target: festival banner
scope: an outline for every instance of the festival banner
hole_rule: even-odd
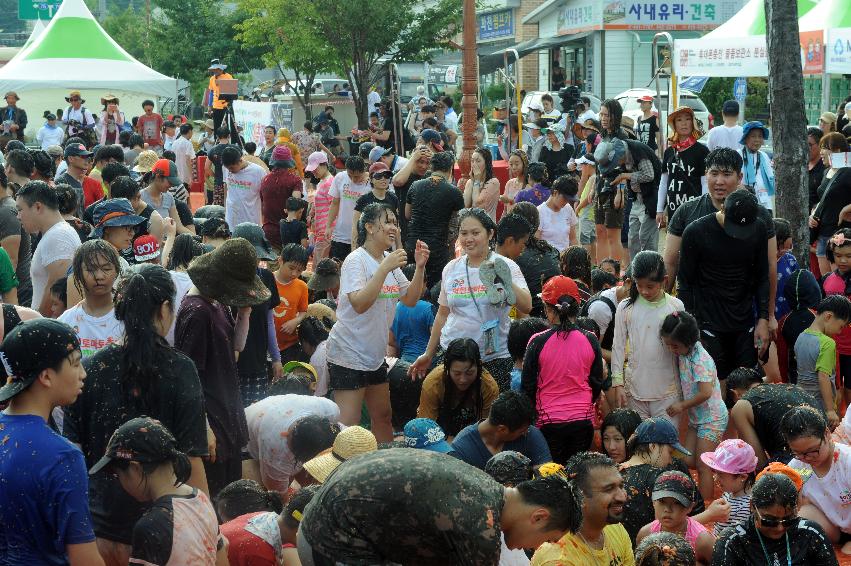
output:
[[[255,142],[260,150],[265,148],[264,128],[269,125],[274,126],[276,130],[280,128],[287,128],[292,131],[293,112],[291,103],[271,102],[258,102],[237,100],[233,102],[234,117],[238,126],[240,126],[245,140]]]
[[[824,71],[823,44],[823,30],[815,31],[803,31],[799,32],[799,37],[801,52],[802,69],[804,75],[816,75],[820,74]]]
[[[749,77],[768,76],[768,61],[765,35],[736,38],[713,39],[709,38],[693,39],[679,39],[675,41],[673,59],[674,71],[680,76],[698,76],[721,77],[742,76]]]
[[[826,31],[826,60],[825,65],[827,73],[840,74],[851,74],[851,28],[833,28]]]

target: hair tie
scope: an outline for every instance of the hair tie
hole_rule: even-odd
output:
[[[298,510],[294,510],[291,514],[292,518],[299,522],[301,522],[303,518],[303,513]]]
[[[679,311],[675,311],[671,313],[675,318],[679,318]]]

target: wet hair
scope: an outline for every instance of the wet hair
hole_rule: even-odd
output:
[[[819,142],[819,149],[826,149],[831,152],[849,152],[849,143],[846,137],[842,134],[838,132],[833,131],[823,135],[823,136]]]
[[[739,389],[746,390],[754,383],[762,383],[763,381],[762,377],[759,372],[752,368],[744,367],[739,367],[734,369],[728,374],[726,382],[728,390],[733,389]]]
[[[347,171],[354,172],[358,173],[366,171],[366,165],[364,159],[358,155],[351,155],[346,159],[345,163],[345,167]]]
[[[783,437],[787,442],[800,438],[809,436],[817,438],[825,438],[825,431],[827,427],[827,422],[823,414],[814,408],[806,405],[802,405],[792,408],[786,412],[781,419],[779,424],[780,432]]]
[[[170,431],[167,431],[170,442],[173,446],[168,455],[162,459],[157,461],[140,463],[142,469],[143,481],[144,483],[148,476],[164,465],[170,465],[176,477],[175,486],[187,483],[191,475],[191,464],[188,455],[176,448],[176,440]],[[125,470],[130,466],[131,460],[115,459],[110,463],[110,467]]]
[[[565,472],[569,480],[573,482],[582,492],[586,496],[592,496],[593,494],[590,480],[596,470],[600,468],[609,468],[616,469],[616,464],[611,458],[604,454],[598,452],[584,451],[575,454],[569,458],[565,464]]]
[[[459,224],[469,217],[475,218],[484,228],[488,232],[495,232],[497,227],[493,219],[482,209],[477,207],[463,209],[459,214]]]
[[[159,380],[162,374],[159,363],[162,359],[162,350],[172,348],[157,331],[154,324],[163,304],[167,302],[174,313],[176,288],[170,274],[160,265],[146,263],[131,266],[123,272],[117,283],[114,312],[116,319],[124,325],[124,338],[120,346],[125,369],[120,377],[127,404],[135,414],[149,414],[158,407]]]
[[[532,336],[549,328],[549,324],[546,320],[536,317],[526,317],[512,320],[509,329],[507,339],[507,346],[509,353],[513,360],[520,360],[524,358],[528,344]]]
[[[817,314],[821,314],[827,312],[831,312],[838,320],[851,321],[851,301],[841,294],[835,294],[833,295],[829,295],[823,299],[822,299],[817,308]]]
[[[630,265],[633,281],[640,279],[649,279],[654,282],[659,283],[663,283],[666,273],[663,256],[655,251],[646,250],[638,253],[633,259]],[[632,285],[630,289],[627,305],[631,305],[635,303],[639,294],[637,285]]]
[[[738,152],[728,147],[719,147],[709,152],[705,160],[705,170],[708,171],[713,168],[722,171],[730,171],[736,173],[741,173],[743,165],[742,155]]]
[[[489,149],[481,147],[476,147],[472,152],[479,154],[484,161],[484,167],[482,183],[485,183],[494,177],[493,170],[493,156]],[[471,169],[470,174],[470,179],[473,179],[473,174]]]
[[[558,298],[558,304],[554,305],[545,303],[546,308],[554,311],[558,317],[559,321],[557,331],[565,336],[577,328],[575,321],[579,314],[580,310],[580,303],[577,299],[570,295],[564,295]]]
[[[124,130],[119,133],[118,139],[118,143],[124,148],[129,147],[129,140],[132,133],[131,131]]]
[[[153,108],[155,105],[153,101],[151,100],[144,100],[142,103],[142,107],[150,106]]]
[[[291,372],[281,378],[272,382],[268,389],[268,396],[274,396],[292,394],[297,395],[312,396],[311,386],[313,382],[312,378],[302,374],[297,374]]]
[[[98,259],[104,259],[112,265],[117,279],[121,271],[119,256],[115,248],[104,239],[94,238],[83,243],[75,252],[72,262],[72,271],[74,278],[75,287],[81,294],[85,295],[84,280],[84,271],[94,271],[98,269]]]
[[[396,218],[396,211],[385,203],[374,202],[366,206],[362,212],[357,224],[357,245],[362,246],[365,244],[367,235],[366,224],[377,224],[383,217],[385,221],[389,219],[389,215],[392,214],[394,219]]]
[[[597,268],[591,270],[590,284],[591,282],[591,289],[593,293],[598,293],[604,290],[608,287],[609,288],[616,286],[618,281],[617,277],[607,271]]]
[[[29,178],[32,174],[34,170],[34,160],[28,151],[21,149],[13,149],[6,154],[5,159],[8,166],[15,170],[17,174],[23,177]]]
[[[619,408],[612,411],[605,416],[600,427],[600,434],[602,435],[607,427],[613,427],[623,436],[625,443],[631,438],[637,428],[641,424],[642,419],[639,413],[633,409]],[[606,452],[605,445],[601,443],[601,448],[604,453]]]
[[[34,171],[43,177],[48,179],[52,179],[55,173],[55,161],[45,150],[36,150],[34,151],[30,151],[30,155],[33,159]]]
[[[321,343],[328,339],[329,333],[323,323],[317,317],[309,316],[302,320],[297,329],[299,342],[308,344],[315,348]]]
[[[282,249],[280,257],[281,259],[281,263],[292,262],[302,266],[306,266],[308,262],[309,256],[308,250],[299,244],[293,243],[285,245]]]
[[[756,481],[753,486],[751,494],[751,503],[753,507],[758,509],[778,505],[787,509],[793,509],[797,508],[798,502],[798,491],[796,485],[787,475],[780,473],[767,473],[761,475]]]
[[[188,133],[194,130],[194,128],[192,124],[187,123],[185,124],[181,124],[180,128],[179,129],[180,135],[183,136]],[[248,142],[247,144],[246,142],[246,148],[248,145]],[[254,144],[255,146],[255,151],[256,149],[256,144]],[[254,142],[249,142],[249,143],[253,143]]]
[[[190,234],[186,233],[176,235],[166,267],[170,270],[174,270],[178,268],[186,268],[194,258],[204,254],[205,253],[203,245]]]
[[[231,138],[231,132],[229,128],[220,126],[219,128],[215,130],[215,134],[218,140],[219,139]]]
[[[196,231],[199,235],[208,237],[208,238],[216,240],[220,239],[225,240],[230,238],[232,234],[227,223],[223,218],[217,217],[213,217],[205,220],[201,225],[197,226]]]
[[[61,277],[51,286],[50,291],[51,294],[56,296],[61,302],[67,306],[67,277]]]
[[[836,249],[851,245],[851,229],[847,228],[840,228],[828,239],[825,254],[827,257],[829,262],[835,263],[834,252]],[[844,238],[841,244],[835,244],[832,237],[838,235],[842,235]]]
[[[59,210],[59,201],[56,191],[44,181],[30,181],[17,190],[16,198],[21,198],[27,205],[31,207],[36,203],[40,203],[45,207],[51,210]]]
[[[529,160],[526,152],[520,149],[514,149],[508,157],[516,156],[521,160],[522,165],[522,169],[521,173],[518,178],[522,179],[522,184],[521,188],[524,188],[528,182],[529,178],[528,171],[529,164]]]
[[[516,241],[523,239],[531,234],[531,227],[529,223],[523,216],[509,213],[503,216],[497,225],[496,232],[496,242],[500,245],[504,244],[507,238],[511,237]]]
[[[656,533],[652,533],[642,539],[635,549],[635,566],[690,566],[697,564],[694,549],[684,538],[674,533],[661,531]]]
[[[308,415],[297,420],[289,429],[289,439],[291,451],[298,462],[305,462],[311,459],[324,450],[332,447],[334,440],[340,429],[339,425],[326,417],[317,415]]]
[[[217,511],[225,522],[249,513],[270,512],[280,513],[283,509],[283,502],[280,495],[276,492],[267,490],[257,481],[250,479],[241,479],[230,483],[221,489],[217,497]]]
[[[137,147],[144,147],[144,139],[139,133],[134,133],[130,135],[128,142],[128,147],[132,148]]]
[[[246,142],[244,145],[245,152],[249,155],[254,155],[257,149],[257,144],[253,142]]]
[[[511,390],[506,390],[499,395],[492,403],[488,421],[491,425],[498,426],[503,425],[507,427],[509,431],[513,432],[532,424],[535,418],[535,411],[533,406],[528,397],[522,393]]]
[[[620,103],[615,99],[606,99],[601,103],[601,107],[605,107],[609,112],[609,128],[608,133],[616,135],[620,129],[623,116],[623,109]]]
[[[129,177],[130,172],[128,167],[122,162],[110,162],[101,169],[101,177],[104,183],[110,186],[110,195],[114,198],[120,198],[113,195],[112,184],[118,177]],[[123,197],[129,200],[130,197]]]
[[[590,253],[584,247],[575,245],[567,248],[560,254],[559,259],[561,274],[586,284],[590,286],[591,280],[591,273],[592,265]]]
[[[302,488],[293,494],[282,513],[281,518],[286,527],[294,531],[298,529],[301,521],[298,517],[303,516],[305,509],[319,490],[320,484],[314,484]]]
[[[288,212],[291,211],[293,212],[305,209],[308,207],[308,202],[304,199],[292,196],[287,198],[286,205],[286,209]]]
[[[575,323],[577,328],[581,329],[594,335],[599,341],[600,339],[601,330],[599,324],[593,319],[589,317],[581,317],[581,316],[577,318]]]
[[[431,167],[433,171],[447,172],[451,172],[454,166],[455,156],[453,152],[449,151],[435,152],[431,159]]]
[[[530,180],[539,183],[543,183],[548,179],[548,174],[545,163],[540,162],[532,162],[528,164],[527,173]]]
[[[821,129],[817,127],[807,127],[807,137],[813,137],[814,141],[818,144],[823,136],[824,135]]]
[[[472,363],[477,371],[477,377],[467,390],[462,393],[461,406],[465,404],[471,395],[475,409],[475,416],[477,421],[482,418],[483,408],[483,401],[481,393],[481,387],[483,367],[479,346],[475,341],[469,338],[456,338],[449,343],[444,353],[443,372],[443,381],[445,394],[441,404],[450,397],[449,392],[457,389],[450,375],[450,368],[454,362]]]
[[[691,349],[700,340],[700,332],[698,324],[696,320],[692,315],[685,311],[677,311],[666,316],[662,323],[660,330],[660,335],[677,342]],[[848,306],[851,307],[851,302]]]
[[[781,218],[774,218],[773,220],[776,240],[779,244],[783,242],[792,237],[791,230],[791,225],[789,221],[785,219]]]
[[[571,174],[566,175],[562,175],[555,179],[552,185],[552,194],[558,193],[569,199],[576,196],[578,192],[578,182],[576,176]]]
[[[114,159],[116,163],[120,163],[123,164],[124,160],[124,156],[123,149],[118,145],[109,144],[107,145],[100,146],[95,156],[95,162],[108,160],[109,159]]]
[[[58,210],[61,214],[65,215],[72,214],[76,211],[79,204],[78,197],[73,187],[65,183],[61,183],[54,186],[55,195],[57,200]]]
[[[579,529],[582,519],[582,495],[574,484],[558,474],[536,478],[518,484],[516,488],[524,503],[528,505],[544,507],[550,512],[550,517],[543,529],[566,531],[574,533]]]
[[[526,219],[530,226],[530,232],[529,239],[527,243],[527,249],[532,249],[541,253],[558,253],[546,240],[538,239],[535,235],[539,227],[540,218],[538,209],[530,202],[518,202],[512,209],[510,214],[521,216]]]
[[[231,145],[229,145],[222,150],[221,155],[221,161],[223,166],[230,166],[235,165],[241,161],[243,154],[242,150],[238,147]]]

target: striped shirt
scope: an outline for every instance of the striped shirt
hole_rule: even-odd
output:
[[[738,523],[745,522],[749,519],[751,514],[750,509],[751,494],[746,494],[738,496],[734,496],[728,492],[723,493],[724,498],[730,505],[729,519],[725,522],[716,522],[714,528],[714,535],[718,538],[726,528],[734,526]]]
[[[333,181],[334,177],[330,175],[318,183],[314,198],[314,216],[313,229],[315,241],[324,241],[329,211],[333,198],[329,195],[329,190]]]

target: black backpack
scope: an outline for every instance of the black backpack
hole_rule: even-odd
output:
[[[600,347],[610,351],[613,343],[613,336],[615,324],[615,316],[617,307],[615,303],[610,299],[601,295],[602,291],[591,296],[587,302],[580,308],[580,316],[587,317],[589,313],[590,305],[596,301],[600,301],[605,303],[611,311],[612,319],[605,333],[600,340]]]

